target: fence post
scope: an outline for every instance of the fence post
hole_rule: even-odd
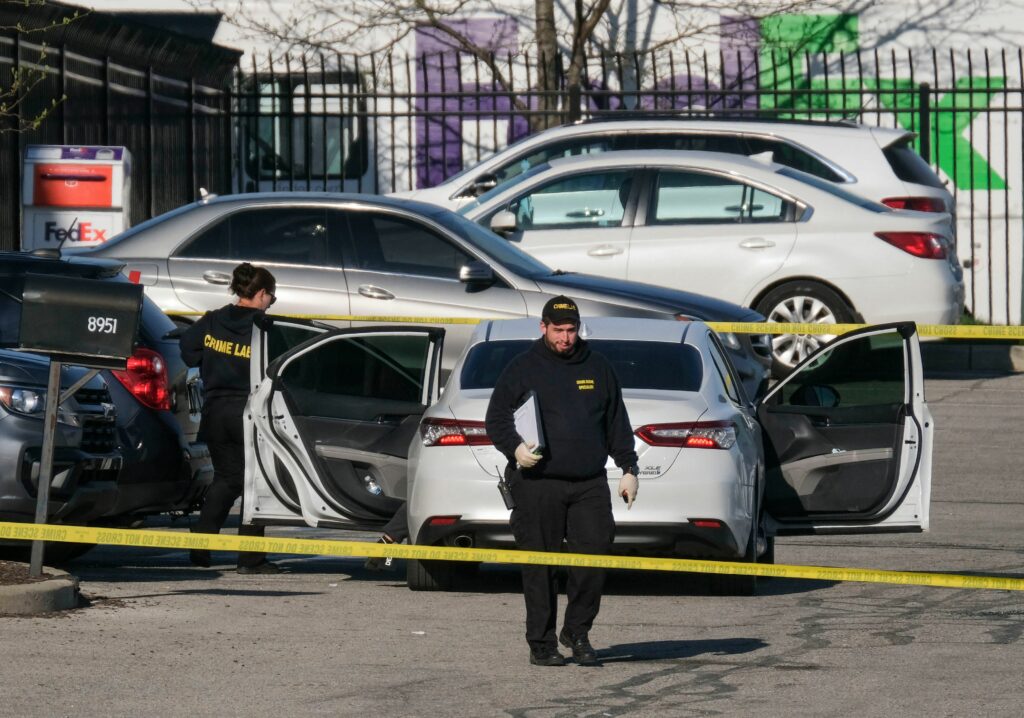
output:
[[[188,131],[186,136],[187,146],[187,164],[189,179],[189,203],[198,199],[197,184],[196,132],[195,79],[190,77],[188,85]]]
[[[149,202],[149,219],[158,215],[156,195],[156,170],[155,165],[157,154],[155,150],[155,130],[154,123],[155,119],[154,102],[155,89],[154,76],[152,65],[147,65],[146,78],[146,147],[147,155],[146,159],[147,171],[147,191]]]
[[[581,86],[578,82],[568,86],[568,119],[570,123],[576,122],[581,119]]]
[[[104,56],[103,65],[103,94],[104,118],[102,138],[102,145],[111,145],[111,109],[110,105],[111,87],[110,56]]]
[[[931,164],[931,132],[930,87],[928,83],[920,83],[918,86],[918,116],[919,139],[919,152],[922,158],[929,164]]]
[[[15,201],[16,225],[14,235],[16,239],[14,249],[18,250],[22,249],[25,239],[23,230],[24,226],[22,198],[21,194],[24,180],[23,134],[21,130],[22,120],[21,85],[20,80],[22,67],[21,62],[21,32],[14,34],[13,75],[12,79],[15,90],[11,98],[13,118],[10,119],[14,135],[15,162],[17,163],[17,191],[12,193]]]

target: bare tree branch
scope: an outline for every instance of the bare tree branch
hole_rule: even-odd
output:
[[[44,68],[48,52],[47,45],[43,41],[36,56],[26,63],[16,58],[8,78],[0,78],[0,133],[23,132],[36,129],[56,107],[66,100],[66,96],[51,98],[48,105],[26,117],[23,111],[34,90],[48,76]],[[0,30],[26,37],[42,34],[49,30],[66,25],[86,15],[88,11],[76,10],[58,20],[37,25],[20,20],[13,25],[0,26]],[[47,0],[0,0],[0,4],[21,7],[26,11],[34,7],[44,7]]]

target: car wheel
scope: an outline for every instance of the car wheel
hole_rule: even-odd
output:
[[[850,323],[855,321],[854,311],[840,295],[833,290],[819,283],[808,281],[804,282],[793,282],[779,286],[764,296],[754,308],[766,317],[768,322],[813,324],[824,323]],[[804,359],[824,344],[833,339],[836,335],[781,334],[772,337],[773,374],[778,378],[782,378]]]
[[[424,561],[411,559],[406,562],[407,570],[406,580],[409,589],[415,591],[449,591],[458,590],[469,578],[476,564],[461,562],[432,560]]]
[[[728,596],[752,596],[756,594],[758,576],[754,576],[727,574],[709,574],[710,591],[713,595]],[[759,563],[757,556],[757,527],[752,525],[751,534],[748,540],[746,550],[742,559],[743,563]]]
[[[756,561],[761,564],[772,565],[775,563],[775,536],[765,538],[765,546],[763,551]],[[770,580],[770,577],[763,577],[762,575],[761,580]]]
[[[759,465],[757,473],[759,486],[755,486],[753,515],[758,519],[752,522],[751,529],[742,561],[748,563],[774,564],[774,537],[767,536],[764,525],[763,498],[759,487],[764,485],[764,469]],[[711,592],[716,595],[751,596],[756,594],[759,576],[709,574]]]

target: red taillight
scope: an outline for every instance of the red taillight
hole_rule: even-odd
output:
[[[948,211],[944,201],[940,198],[924,196],[910,196],[908,197],[891,197],[882,200],[882,203],[892,208],[925,212],[946,212]]]
[[[940,235],[923,232],[876,232],[875,236],[902,250],[916,257],[930,259],[945,259],[947,256],[945,239]]]
[[[142,403],[148,407],[161,410],[171,410],[169,379],[165,361],[159,353],[150,349],[138,348],[127,361],[126,371],[113,371],[114,376]]]
[[[734,445],[736,438],[735,425],[730,421],[711,421],[709,422],[687,422],[644,425],[635,432],[636,436],[649,445],[654,446],[711,449],[728,449]]]
[[[484,422],[480,421],[462,420],[435,418],[424,418],[420,425],[420,432],[424,446],[463,446],[488,445],[492,443],[487,435]]]
[[[717,529],[722,527],[722,522],[714,519],[691,519],[691,523],[696,527],[703,528]]]
[[[447,526],[454,525],[460,516],[435,516],[428,519],[428,524],[434,526]]]

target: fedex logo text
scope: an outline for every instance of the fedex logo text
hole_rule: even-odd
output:
[[[73,242],[101,242],[106,240],[106,234],[108,230],[95,227],[90,222],[72,223],[71,227],[67,228],[60,227],[56,221],[47,221],[45,225],[45,241],[51,241],[62,242],[66,240]]]

